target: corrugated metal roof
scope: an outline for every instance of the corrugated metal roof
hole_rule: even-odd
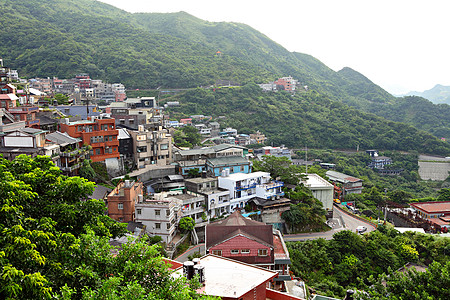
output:
[[[67,144],[72,144],[81,142],[81,139],[75,138],[70,136],[66,133],[62,133],[62,132],[57,131],[53,133],[51,133],[46,135],[46,139],[47,139],[53,142],[62,146],[69,145]]]

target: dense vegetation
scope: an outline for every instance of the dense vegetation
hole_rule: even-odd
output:
[[[248,84],[240,88],[198,89],[190,90],[176,96],[180,103],[180,107],[168,110],[176,117],[183,117],[195,114],[201,114],[215,116],[225,115],[228,119],[221,125],[228,125],[232,126],[242,133],[250,133],[259,130],[269,138],[267,142],[277,145],[284,144],[290,147],[301,147],[305,146],[317,148],[348,149],[356,149],[359,144],[360,149],[413,150],[428,153],[447,155],[450,151],[450,145],[439,140],[430,134],[418,130],[411,126],[400,123],[388,121],[372,114],[364,113],[316,92],[304,92],[292,95],[285,92],[271,93],[264,93],[256,84]]]
[[[426,265],[436,262],[449,269],[450,259],[450,238],[444,238],[412,232],[401,234],[394,230],[380,225],[379,230],[362,235],[357,234],[350,231],[342,231],[335,233],[332,240],[321,239],[302,242],[288,242],[287,244],[293,264],[291,269],[295,275],[305,280],[307,284],[321,293],[343,297],[347,288],[369,291],[372,284],[378,276],[384,273],[388,274],[410,262]],[[426,278],[409,292],[428,292],[433,299],[445,299],[449,297],[448,283],[450,279],[450,273],[442,273],[440,281],[430,282],[430,286],[423,286]],[[408,284],[397,282],[397,291],[391,290],[392,297],[407,293],[404,289]],[[387,296],[387,294],[377,296]]]
[[[0,159],[0,299],[7,299],[195,299],[200,297],[184,280],[172,278],[158,251],[158,247],[149,245],[145,239],[124,244],[121,251],[109,245],[109,238],[125,234],[126,224],[116,222],[105,214],[106,207],[103,201],[87,199],[93,193],[94,183],[79,177],[67,177],[60,174],[59,168],[55,166],[47,156],[32,159],[25,155],[21,155],[13,161]]]
[[[259,171],[270,172],[272,179],[278,179],[287,184],[294,185],[295,189],[284,188],[285,193],[285,197],[291,200],[290,210],[283,212],[281,216],[287,223],[289,232],[321,231],[329,229],[324,223],[326,212],[323,208],[323,204],[314,197],[310,189],[299,183],[302,180],[306,179],[304,173],[304,167],[293,165],[287,157],[265,156],[262,159],[253,161],[253,171]]]
[[[71,78],[78,73],[89,73],[91,77],[113,82],[123,82],[128,89],[143,88],[148,89],[160,87],[173,88],[188,88],[212,85],[221,80],[225,80],[242,85],[251,82],[264,83],[289,74],[300,81],[300,86],[305,86],[332,100],[336,100],[395,121],[405,122],[423,130],[427,130],[439,137],[449,138],[448,106],[436,106],[419,101],[398,100],[362,75],[349,68],[335,72],[310,55],[290,52],[247,25],[236,23],[214,23],[201,20],[183,12],[170,14],[131,14],[95,0],[28,0],[24,1],[0,0],[0,18],[2,25],[0,51],[7,65],[18,70],[22,76]],[[396,114],[403,110],[405,114]]]
[[[403,169],[399,176],[383,176],[379,174],[374,170],[367,167],[370,160],[370,156],[364,152],[343,152],[327,150],[314,150],[310,149],[308,152],[308,159],[318,159],[328,163],[334,163],[336,166],[334,170],[362,179],[364,188],[362,194],[350,194],[345,197],[345,201],[355,202],[360,212],[368,217],[377,218],[383,218],[381,208],[389,201],[404,205],[411,202],[424,201],[442,201],[450,199],[447,191],[450,186],[450,176],[445,182],[420,180],[418,172],[418,155],[410,153],[409,154],[391,151],[387,151],[379,154],[392,158],[393,164],[386,167],[392,169]],[[305,153],[299,150],[300,157],[304,157]]]

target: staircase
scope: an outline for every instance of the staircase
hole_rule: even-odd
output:
[[[2,113],[2,117],[6,117],[11,123],[14,123],[15,121],[14,116],[5,109],[3,108],[1,109],[3,114]]]

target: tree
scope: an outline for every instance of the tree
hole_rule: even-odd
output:
[[[82,164],[81,168],[80,169],[80,176],[88,180],[92,180],[94,179],[96,174],[94,170],[90,164],[91,160],[89,159],[85,159]]]
[[[179,222],[179,228],[185,232],[192,231],[195,226],[195,220],[190,217],[183,217]]]
[[[25,155],[21,155],[11,162],[0,157],[0,298],[29,299],[54,298],[69,299],[97,299],[103,295],[117,295],[116,299],[130,299],[135,292],[143,299],[190,299],[200,297],[195,292],[195,285],[187,285],[185,280],[172,278],[158,251],[158,245],[150,245],[146,239],[122,245],[122,251],[108,244],[110,238],[124,234],[126,224],[118,223],[105,215],[106,207],[102,201],[88,199],[95,184],[79,177],[67,177],[60,174],[60,170],[51,161],[49,157],[38,157],[33,159]],[[112,256],[112,250],[118,254]]]
[[[286,157],[277,157],[270,155],[264,155],[260,161],[254,161],[253,166],[254,170],[259,171],[269,172],[272,178],[278,178],[282,181],[289,184],[298,185],[302,179],[305,179],[305,175],[301,175],[301,169],[297,166],[292,164],[292,162]]]
[[[433,299],[442,300],[450,298],[450,291],[448,287],[450,282],[450,262],[443,264],[434,261],[424,272],[420,272],[413,270],[408,270],[404,273],[396,272],[391,272],[387,275],[383,274],[377,278],[369,277],[369,286],[362,282],[360,283],[364,287],[364,293],[359,293],[358,297],[362,299]]]
[[[64,105],[68,104],[68,102],[69,96],[61,94],[55,94],[54,99],[57,100],[58,105]]]
[[[185,126],[180,129],[179,129],[174,132],[174,143],[181,147],[192,147],[198,145],[200,145],[201,141],[201,135],[199,134],[197,129],[193,126]]]

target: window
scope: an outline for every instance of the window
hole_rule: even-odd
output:
[[[123,208],[123,203],[118,203],[118,209],[122,210]]]
[[[222,250],[212,250],[212,253],[213,255],[222,256]]]
[[[267,249],[258,249],[258,256],[267,256]]]
[[[96,149],[95,150],[95,155],[100,155],[101,154],[101,150],[98,148]]]
[[[141,209],[137,209],[137,213],[139,216],[142,212],[142,210]]]
[[[159,216],[160,214],[160,210],[155,210],[155,215]]]
[[[250,250],[248,249],[242,249],[241,252],[243,254],[249,254],[250,252]]]
[[[170,229],[171,225],[170,223],[166,223],[166,228],[169,229]]]
[[[147,152],[147,146],[140,146],[136,148],[137,153],[140,153]]]
[[[232,249],[231,252],[231,254],[239,254],[239,250],[237,249]]]
[[[166,210],[166,216],[169,217],[170,215],[170,210]]]
[[[155,223],[155,229],[161,229],[161,223]]]
[[[168,144],[161,144],[160,146],[160,150],[167,150],[168,148]]]

